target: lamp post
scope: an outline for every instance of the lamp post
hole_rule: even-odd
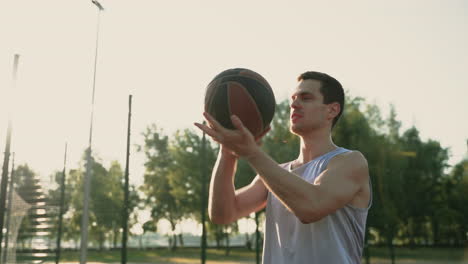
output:
[[[6,220],[6,227],[7,231],[5,235],[4,249],[1,263],[7,263],[8,251],[9,236],[11,231],[10,230],[10,224],[12,211],[13,187],[14,179],[15,161],[15,154],[13,151],[12,156],[12,166],[10,176],[10,180],[8,188],[8,203],[6,213],[7,213]],[[0,247],[0,252],[1,250],[1,245]]]
[[[121,264],[127,264],[127,251],[128,229],[129,207],[129,168],[130,146],[131,120],[132,95],[129,95],[129,103],[128,118],[127,137],[127,141],[126,164],[125,172],[124,195],[124,203],[122,215],[122,227],[123,231],[122,236],[121,261]]]
[[[10,149],[11,143],[12,127],[11,114],[10,114],[8,122],[7,135],[4,156],[2,175],[0,186],[0,253],[2,249],[3,232],[5,208],[6,202],[7,186],[8,180]],[[19,54],[14,54],[13,73],[13,89],[16,89],[16,84],[17,72],[19,60]],[[9,111],[13,111],[10,108]]]
[[[84,182],[83,211],[81,227],[81,241],[80,260],[80,264],[85,264],[87,259],[88,232],[89,216],[89,205],[90,187],[92,172],[92,141],[93,123],[94,109],[95,93],[96,75],[98,52],[99,33],[100,17],[101,13],[104,9],[100,3],[96,0],[92,0],[92,3],[98,8],[96,37],[95,54],[94,67],[93,82],[90,125],[89,136],[89,143],[87,151],[86,173],[85,175]]]
[[[207,134],[203,133],[202,140],[202,144],[201,155],[202,159],[201,163],[202,169],[201,167],[202,179],[202,199],[201,206],[202,224],[202,228],[201,249],[201,264],[205,264],[206,262],[206,250],[207,246],[206,227],[206,207],[207,209],[206,202],[206,157],[206,135]],[[205,121],[203,121],[203,124],[205,124]]]
[[[56,247],[56,258],[55,264],[59,264],[60,260],[61,250],[61,243],[62,231],[64,207],[65,191],[66,170],[67,150],[67,142],[65,145],[64,164],[61,181],[60,182],[60,196],[59,213],[59,217]]]

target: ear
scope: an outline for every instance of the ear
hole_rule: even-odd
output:
[[[330,119],[334,119],[340,112],[341,108],[339,103],[337,102],[332,103],[328,104],[328,112]]]

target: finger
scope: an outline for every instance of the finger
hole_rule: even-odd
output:
[[[219,142],[220,138],[221,140],[220,134],[216,132],[216,131],[209,127],[205,125],[198,123],[194,123],[194,125],[214,139],[215,141]]]
[[[231,120],[236,129],[237,129],[243,133],[244,134],[249,134],[250,132],[243,124],[241,120],[236,115],[232,115],[231,118]]]
[[[209,114],[210,113],[205,112],[203,114],[206,120],[210,125],[210,126],[216,130],[221,130],[225,128],[213,117]]]

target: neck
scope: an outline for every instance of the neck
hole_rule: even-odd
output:
[[[331,137],[331,130],[318,130],[311,133],[306,134],[308,135],[301,135],[301,143],[300,148],[301,148],[299,156],[295,162],[296,163],[296,167],[306,163],[333,150],[337,148],[333,141]]]

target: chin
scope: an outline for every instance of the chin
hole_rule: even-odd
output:
[[[320,130],[324,127],[320,126],[315,126],[311,124],[297,123],[295,124],[290,124],[290,132],[294,134],[299,136],[308,134],[318,130]]]
[[[290,124],[290,127],[289,128],[290,132],[296,135],[301,135],[303,131],[302,127],[296,124]]]

